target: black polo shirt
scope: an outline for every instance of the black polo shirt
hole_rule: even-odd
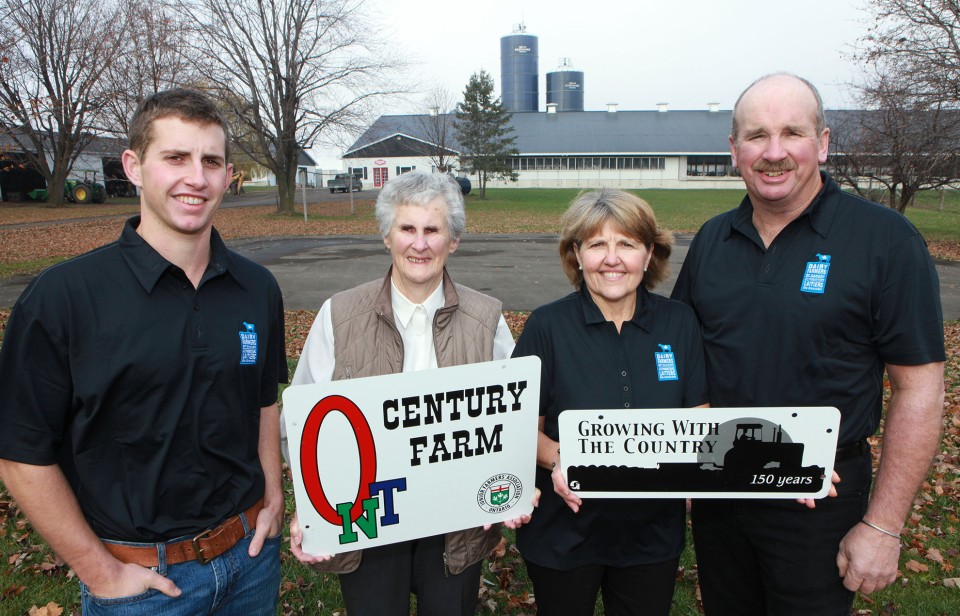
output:
[[[694,313],[684,304],[638,289],[636,312],[631,320],[624,322],[619,333],[613,323],[606,320],[585,288],[535,310],[528,319],[513,356],[538,356],[542,363],[540,411],[545,420],[544,433],[558,441],[558,414],[567,409],[675,408],[697,406],[707,402],[706,380],[700,331]],[[590,565],[631,566],[664,562],[679,555],[684,545],[684,502],[680,499],[584,499],[580,511],[574,514],[553,490],[550,471],[537,467],[537,484],[542,493],[536,515],[517,532],[518,546],[524,558],[539,565],[562,570]],[[661,345],[670,345],[675,356],[678,379],[659,381],[656,357]]]
[[[916,228],[897,212],[840,190],[830,177],[823,173],[824,187],[804,213],[785,227],[766,250],[752,222],[753,208],[748,196],[737,209],[708,220],[694,238],[672,295],[694,307],[703,329],[711,405],[718,407],[743,406],[836,406],[842,413],[839,446],[847,445],[874,433],[880,421],[884,364],[917,365],[945,360],[938,277],[923,240]]]
[[[135,232],[139,216],[126,223],[119,241],[48,269],[31,281],[11,312],[0,359],[0,457],[18,462],[62,467],[94,532],[104,538],[133,541],[159,541],[201,531],[250,506],[264,494],[264,478],[258,455],[260,409],[276,402],[278,380],[286,380],[282,298],[274,277],[264,268],[227,250],[215,229],[212,233],[210,263],[196,291],[181,269],[165,260]]]

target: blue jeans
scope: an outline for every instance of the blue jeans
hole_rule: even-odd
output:
[[[267,539],[260,554],[254,559],[247,554],[254,532],[247,527],[247,534],[234,547],[206,564],[193,561],[172,565],[165,564],[162,543],[160,565],[156,570],[175,583],[183,593],[175,599],[153,589],[133,596],[114,598],[101,598],[91,594],[86,586],[81,582],[82,613],[86,616],[95,615],[124,616],[193,616],[203,614],[250,616],[275,615],[281,574],[279,557],[282,535]]]

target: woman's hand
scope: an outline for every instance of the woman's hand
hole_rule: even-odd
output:
[[[511,529],[516,529],[527,523],[531,520],[532,513],[530,514],[525,514],[517,518],[504,521],[504,526]],[[532,502],[534,508],[538,507],[541,494],[540,488],[535,488],[535,490]]]
[[[554,491],[563,499],[573,512],[578,512],[582,502],[580,498],[570,490],[566,480],[562,472],[559,462],[553,469],[551,473],[551,478],[553,483]]]
[[[541,416],[539,420],[539,427],[537,449],[537,464],[542,468],[551,470],[551,477],[555,493],[561,496],[570,508],[576,513],[582,504],[581,499],[571,492],[566,480],[561,471],[559,443],[545,434],[545,417]]]
[[[308,564],[314,564],[330,560],[333,555],[314,555],[306,553],[302,549],[303,533],[299,523],[297,514],[295,511],[290,522],[290,531],[291,551],[296,558],[301,562]]]
[[[828,494],[829,497],[836,497],[838,494],[836,486],[841,480],[837,472],[833,471],[831,479],[831,485]],[[806,505],[806,507],[812,509],[816,508],[816,499],[812,498],[801,498],[797,499],[798,503]]]

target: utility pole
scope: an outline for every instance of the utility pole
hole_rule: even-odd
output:
[[[308,219],[307,207],[306,190],[307,178],[306,169],[304,169],[303,180],[301,184],[302,188],[302,194],[303,210],[304,222],[306,223]]]
[[[354,197],[353,194],[354,190],[353,186],[354,178],[354,172],[353,167],[348,167],[348,191],[350,198],[351,216],[355,215]]]

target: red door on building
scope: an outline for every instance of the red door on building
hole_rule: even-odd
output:
[[[388,168],[384,167],[374,167],[373,170],[374,186],[379,189],[383,184],[387,182],[388,178]]]

